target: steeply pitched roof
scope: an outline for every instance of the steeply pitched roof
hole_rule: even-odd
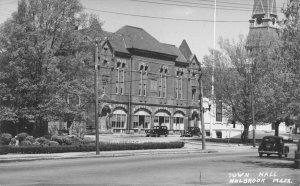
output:
[[[189,60],[192,56],[193,55],[186,41],[187,40],[183,40],[180,46],[179,45],[179,49],[185,58]]]
[[[178,62],[186,63],[188,62],[187,60],[183,55],[179,49],[174,45],[166,44],[162,43],[162,46],[163,44],[165,48],[169,49],[170,52],[174,54],[173,55],[179,56],[176,58],[177,63]]]
[[[270,18],[270,14],[277,15],[276,2],[276,0],[254,0],[253,11],[252,16],[255,15],[260,14],[264,14],[266,15],[265,18]]]
[[[132,49],[136,49],[149,52],[154,52],[154,53],[167,55],[173,58],[176,62],[187,63],[192,60],[193,55],[186,41],[183,41],[179,48],[174,45],[159,42],[159,41],[144,30],[145,29],[129,26],[124,26],[114,33],[106,32],[105,31],[105,35],[109,38],[109,42],[114,51],[126,54],[130,54]]]
[[[174,54],[167,49],[157,40],[143,29],[141,28],[134,27],[130,26],[124,26],[115,33],[122,36],[123,38],[125,43],[124,43],[126,48],[128,49],[132,48],[133,49],[137,49],[141,50],[154,52],[164,54],[172,55]]]

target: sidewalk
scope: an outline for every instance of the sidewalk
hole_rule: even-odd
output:
[[[76,152],[64,153],[42,154],[14,154],[0,155],[0,163],[10,162],[27,161],[44,160],[63,159],[67,159],[90,158],[97,158],[116,157],[133,156],[146,155],[169,154],[178,154],[201,153],[209,153],[228,152],[232,152],[233,150],[237,151],[252,150],[256,150],[249,146],[241,146],[234,144],[207,143],[206,144],[206,150],[202,150],[202,145],[201,143],[185,141],[185,147],[178,149],[163,149],[141,150],[134,150],[112,151],[101,151],[99,156],[94,152]]]

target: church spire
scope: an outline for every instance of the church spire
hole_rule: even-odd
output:
[[[251,19],[249,20],[250,24],[250,27],[260,27],[264,26],[277,27],[277,20],[278,16],[277,15],[276,0],[254,0],[253,10]]]
[[[278,26],[277,22],[278,17],[277,15],[276,0],[254,0],[253,9],[252,15],[249,21],[250,22],[250,26],[249,33],[247,39],[246,47],[249,49],[260,47],[265,47],[269,45],[275,40],[278,39],[278,31],[277,33]]]

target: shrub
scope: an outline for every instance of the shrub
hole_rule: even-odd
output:
[[[9,144],[9,145],[14,146],[16,145],[16,138],[12,138]]]
[[[72,145],[79,145],[84,143],[84,141],[80,138],[75,136],[71,136],[73,137],[69,138],[71,141]]]
[[[17,133],[17,137],[20,143],[24,140],[25,140],[27,136],[29,136],[27,133],[23,132],[18,134]]]
[[[41,145],[48,145],[49,144],[49,140],[44,137],[39,137],[41,138],[37,138],[36,141]]]
[[[65,145],[72,145],[72,140],[67,136],[65,137],[63,137],[62,140],[62,144]]]
[[[59,146],[59,143],[56,141],[49,141],[49,146]]]
[[[31,142],[32,143],[36,142],[35,141],[35,138],[32,136],[28,136],[24,139]]]
[[[8,133],[5,133],[1,134],[0,140],[0,144],[5,145],[9,145],[10,142],[12,138],[12,135]]]
[[[20,146],[32,146],[32,143],[31,142],[27,140],[23,140],[22,142],[21,140]]]
[[[61,136],[54,135],[51,137],[51,141],[55,141],[59,143],[61,146],[63,144],[63,140]]]
[[[49,143],[53,144],[53,145],[47,146],[14,146],[10,148],[10,153],[24,153],[28,154],[37,153],[54,153],[73,152],[86,152],[95,151],[96,147],[95,144],[81,145],[70,145],[64,146],[56,145],[58,146],[53,146],[57,142],[50,141]],[[181,148],[184,146],[184,142],[170,142],[168,143],[100,143],[100,151],[124,150],[150,149],[158,149],[177,148]]]

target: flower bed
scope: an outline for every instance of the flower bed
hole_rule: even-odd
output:
[[[9,153],[35,154],[50,153],[54,153],[75,152],[84,152],[95,151],[97,145],[93,144],[81,144],[79,145],[69,145],[47,146],[42,146],[44,145],[36,146],[11,146],[9,149]],[[100,146],[100,151],[108,151],[129,150],[133,150],[154,149],[164,149],[181,148],[184,146],[184,142],[178,142],[161,142],[133,143],[100,143],[99,148]]]

